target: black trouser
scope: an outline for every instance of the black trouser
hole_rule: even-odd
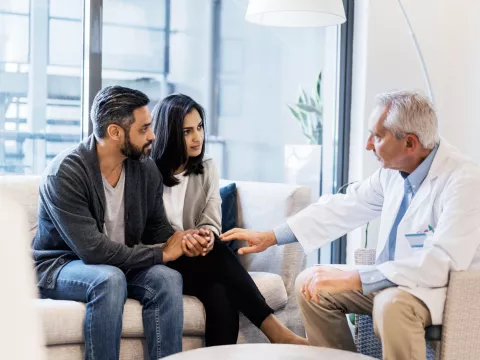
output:
[[[167,265],[181,273],[183,277],[183,294],[195,296],[203,303],[206,314],[205,345],[210,346],[232,344],[237,342],[239,327],[239,311],[243,313],[255,326],[259,327],[262,323],[273,311],[268,305],[252,279],[233,253],[222,241],[216,239],[213,249],[209,254],[192,258],[183,256]]]

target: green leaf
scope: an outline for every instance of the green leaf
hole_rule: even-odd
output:
[[[309,98],[304,89],[301,89],[301,93],[300,98],[302,101],[300,102],[299,100],[299,103],[305,104],[309,104]]]
[[[303,104],[304,102],[302,96],[302,94],[300,94],[297,101],[297,104]]]
[[[297,107],[304,112],[309,113],[317,113],[318,115],[322,115],[322,113],[320,110],[313,106],[305,104],[297,104]]]
[[[317,78],[316,87],[316,96],[319,101],[321,98],[321,91],[322,77],[322,73],[321,70]]]
[[[323,127],[319,124],[315,127],[314,128],[312,136],[314,137],[316,141],[314,142],[317,144],[322,144],[323,140]]]
[[[287,105],[290,111],[299,124],[302,129],[303,133],[306,135],[308,132],[308,126],[307,115],[300,111],[295,109],[294,106],[298,106],[296,105]]]
[[[296,110],[294,109],[292,105],[287,104],[287,106],[289,109],[291,113],[295,119],[300,120],[300,118],[301,114]]]

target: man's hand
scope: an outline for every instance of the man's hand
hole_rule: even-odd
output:
[[[238,254],[242,255],[244,254],[257,253],[261,252],[265,250],[269,247],[276,244],[276,239],[273,231],[265,232],[261,232],[249,230],[234,228],[221,235],[220,238],[222,241],[241,240],[248,242],[249,247],[243,247],[238,250]]]
[[[177,259],[183,255],[182,242],[183,238],[187,232],[177,231],[167,240],[166,245],[163,249],[163,262],[166,263]]]
[[[340,293],[346,291],[362,291],[362,285],[358,271],[344,271],[328,266],[314,266],[311,270],[310,274],[306,277],[305,281],[302,287],[302,291],[305,295],[308,301],[312,300],[318,303],[319,299],[319,293],[323,292],[333,294]]]

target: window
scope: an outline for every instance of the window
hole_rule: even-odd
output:
[[[140,90],[147,94],[152,101],[152,105],[161,98],[163,85],[167,86],[165,57],[168,50],[166,46],[166,37],[168,30],[166,26],[166,0],[104,0],[103,38],[102,45],[102,86],[119,85]],[[166,90],[162,93],[166,94]]]
[[[322,190],[329,192],[340,186],[348,170],[342,163],[348,155],[348,114],[349,100],[348,80],[351,63],[341,56],[344,43],[352,43],[351,35],[343,35],[340,42],[339,28],[272,28],[247,23],[244,19],[248,0],[89,0],[2,0],[0,4],[0,174],[40,174],[50,160],[65,148],[76,145],[91,127],[88,116],[93,95],[106,85],[120,85],[141,90],[151,98],[151,106],[168,94],[178,92],[188,94],[206,108],[207,152],[215,158],[221,177],[234,180],[289,183],[307,185],[312,189],[312,200],[317,198]],[[91,15],[87,22],[83,21],[83,11]],[[353,10],[353,1],[345,0],[349,5]]]
[[[223,0],[221,6],[219,20],[219,63],[216,69],[218,89],[217,113],[218,133],[214,134],[225,142],[223,177],[240,180],[296,183],[311,186],[314,200],[319,196],[321,167],[321,153],[326,151],[324,146],[333,144],[324,142],[324,138],[332,138],[336,120],[335,97],[330,97],[327,102],[324,94],[336,94],[336,57],[336,41],[329,40],[332,36],[336,39],[336,32],[330,32],[325,28],[304,28],[298,29],[265,27],[249,23],[244,20],[248,0]],[[303,92],[305,99],[304,109],[310,108],[319,112],[303,113],[295,104]],[[322,75],[320,96],[317,96],[316,82],[320,71]],[[302,124],[293,114],[289,106],[310,124]],[[323,134],[317,126],[319,121],[324,128]]]
[[[1,2],[0,9],[0,168],[0,174],[40,174],[50,160],[65,148],[77,144],[81,138],[80,109],[80,68],[82,60],[82,23],[83,1],[69,1],[68,4],[59,0],[16,0]]]

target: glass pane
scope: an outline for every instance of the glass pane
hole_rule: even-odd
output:
[[[336,120],[335,101],[326,102],[325,95],[317,96],[317,80],[319,73],[323,72],[322,94],[336,94],[336,47],[327,45],[327,28],[276,28],[254,25],[244,20],[247,1],[224,0],[220,14],[219,64],[218,73],[218,134],[225,142],[225,166],[223,177],[239,180],[295,183],[309,186],[313,192],[312,200],[320,195],[321,160],[322,150],[325,155],[324,138],[331,138]],[[301,93],[305,95],[303,112],[297,104]],[[326,133],[327,127],[331,133]]]
[[[30,6],[30,1],[28,0],[4,0],[0,1],[0,11],[10,12],[15,13],[21,13],[28,14],[30,10],[29,8]]]
[[[188,24],[192,21],[187,15],[189,13],[188,8],[190,4],[191,0],[176,0],[171,2],[171,26],[173,30],[180,31],[185,31],[186,28],[188,28]]]
[[[164,31],[141,29],[128,27],[104,25],[103,30],[103,49],[102,60],[104,68],[139,72],[143,71],[148,72],[163,72]]]
[[[75,21],[51,19],[50,22],[50,29],[49,36],[50,40],[49,53],[49,64],[54,65],[74,66],[79,67],[81,66],[83,51],[82,41],[72,41],[72,39],[83,39],[83,34],[82,23],[79,21]]]
[[[159,99],[162,87],[162,80],[164,76],[165,42],[164,22],[165,14],[165,1],[129,0],[104,0],[104,13],[102,63],[102,82],[104,86],[116,84],[138,89],[146,93],[152,100]]]
[[[184,93],[192,97],[197,101],[204,106],[207,112],[207,122],[209,122],[208,118],[211,114],[210,107],[212,96],[211,80],[212,74],[212,23],[213,19],[212,14],[212,1],[208,0],[181,0],[177,1],[172,1],[171,13],[172,25],[172,32],[170,38],[170,54],[169,61],[170,65],[168,77],[171,83],[170,91]]]
[[[163,28],[165,23],[165,0],[104,0],[104,10],[103,17],[105,24],[114,24],[126,26],[131,25],[140,27],[157,28]],[[175,0],[171,2],[179,1]]]
[[[0,62],[23,63],[27,63],[29,54],[28,48],[29,44],[29,16],[15,15],[4,13],[0,15]]]
[[[67,0],[69,1],[61,0],[50,0],[50,16],[53,17],[65,18],[81,20],[83,12],[83,0]]]
[[[80,100],[81,86],[80,66],[82,57],[82,46],[83,36],[80,21],[50,20],[48,6],[36,6],[34,2],[30,13],[26,16],[2,14],[0,20],[0,59],[9,61],[0,65],[0,156],[0,174],[41,174],[49,161],[61,151],[78,143],[81,136]],[[3,26],[7,22],[3,19],[8,19],[8,26]],[[31,38],[29,26],[34,26],[31,32]],[[55,62],[56,66],[48,65]]]

